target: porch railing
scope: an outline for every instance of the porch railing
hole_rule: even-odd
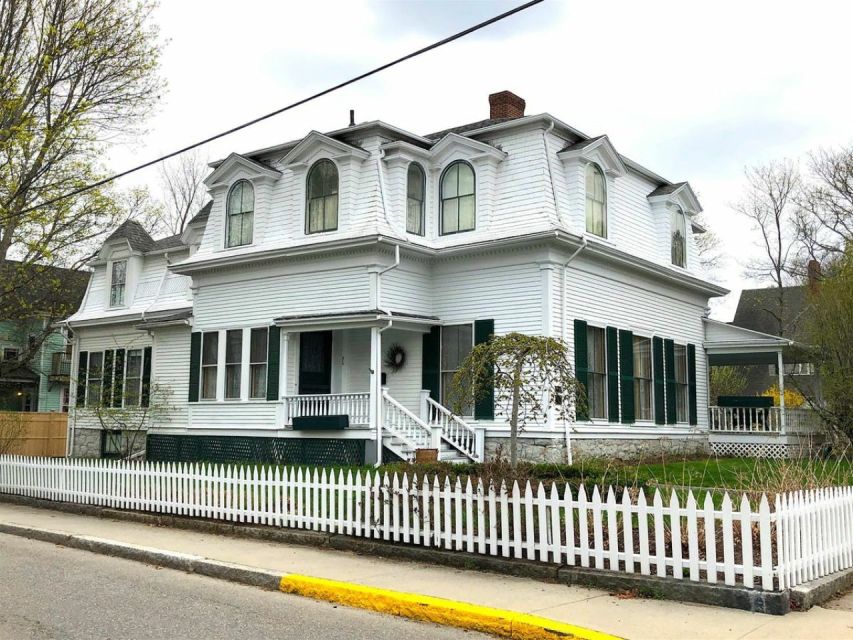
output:
[[[71,370],[71,356],[63,352],[58,352],[51,355],[51,369],[50,376],[56,378],[65,378],[70,376]]]
[[[403,441],[412,449],[432,448],[433,444],[432,431],[422,420],[389,395],[387,391],[383,389],[383,429]]]
[[[710,430],[715,432],[746,433],[779,433],[783,432],[782,423],[782,407],[728,407],[710,406],[709,411],[709,420]],[[785,416],[785,426],[784,431],[790,433],[805,433],[814,432],[820,429],[820,418],[815,412],[809,409],[797,408],[786,408],[784,412]]]
[[[461,451],[472,460],[481,461],[479,453],[480,449],[477,439],[477,432],[459,417],[454,414],[448,409],[427,396],[428,425],[432,427],[437,426],[441,428],[441,434],[442,438]]]
[[[315,417],[337,415],[348,415],[351,424],[364,425],[369,424],[369,417],[370,393],[362,393],[328,394],[317,394],[286,396],[283,400],[285,409],[284,416],[284,425],[291,425],[294,417]]]

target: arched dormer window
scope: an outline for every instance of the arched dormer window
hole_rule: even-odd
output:
[[[339,180],[337,166],[330,159],[321,159],[312,166],[308,173],[306,195],[306,234],[337,230],[338,226],[338,208]]]
[[[586,165],[586,232],[602,237],[607,237],[607,203],[606,184],[604,174],[600,167],[593,162]]]
[[[475,194],[475,172],[469,163],[460,160],[454,162],[447,167],[442,175],[440,183],[441,195],[441,235],[473,230],[475,226],[476,199]]]
[[[413,162],[408,166],[407,181],[407,194],[406,227],[407,232],[418,235],[424,235],[425,191],[425,174],[423,168],[417,163]]]
[[[226,205],[226,216],[227,220],[226,235],[226,247],[236,247],[252,243],[253,228],[254,190],[252,184],[246,180],[240,180],[233,185],[229,192]]]
[[[686,218],[683,210],[679,207],[676,207],[671,210],[671,261],[673,265],[680,267],[685,267],[687,250],[686,244],[687,240],[686,231]]]

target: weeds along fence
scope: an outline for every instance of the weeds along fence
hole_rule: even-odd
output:
[[[658,489],[648,497],[643,490],[589,489],[512,483],[484,486],[482,482],[440,480],[437,476],[394,475],[297,468],[267,468],[221,465],[0,456],[0,492],[57,501],[333,533],[454,551],[704,582],[779,590],[853,566],[853,491],[848,487],[775,495],[772,510],[766,495],[752,503],[747,495],[696,495],[689,491],[665,495]]]

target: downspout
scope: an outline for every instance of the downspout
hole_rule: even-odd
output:
[[[559,223],[564,225],[564,223],[560,209],[556,186],[554,179],[554,173],[552,165],[552,161],[548,143],[547,136],[555,127],[555,122],[552,120],[548,128],[543,131],[543,141],[550,184],[555,207],[555,214]]]
[[[376,348],[379,353],[377,354],[374,374],[375,378],[373,393],[375,397],[376,433],[376,467],[382,464],[382,404],[381,363],[381,334],[393,326],[393,319],[390,310],[382,309],[381,283],[382,275],[398,267],[401,261],[399,244],[395,244],[395,259],[394,263],[382,269],[377,273],[376,284],[376,308],[388,316],[387,324],[378,331]]]
[[[66,458],[70,458],[72,454],[75,435],[76,415],[74,415],[74,420],[69,419],[67,429]],[[72,339],[72,361],[70,366],[73,371],[75,360],[79,364],[79,360],[78,341],[76,337]],[[75,396],[72,406],[71,387],[69,383],[69,393],[68,402],[70,415],[73,407],[76,411],[76,396],[77,392],[75,383]],[[73,333],[70,324],[67,320],[60,323],[66,327],[66,340],[69,330]],[[77,373],[79,379],[79,370]]]
[[[561,326],[561,340],[565,343],[568,308],[567,299],[568,286],[567,288],[567,274],[569,265],[588,245],[587,237],[583,237],[581,244],[574,252],[564,264],[562,270],[562,303]],[[565,434],[564,432],[566,455],[566,460],[569,465],[573,464],[573,459],[571,447],[571,439],[569,422],[565,420],[564,424]]]

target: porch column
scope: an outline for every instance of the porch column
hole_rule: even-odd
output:
[[[372,326],[371,332],[370,375],[370,426],[374,430],[376,441],[377,466],[382,462],[382,400],[381,377],[381,336],[380,327]]]
[[[786,412],[784,390],[784,366],[782,349],[777,352],[777,362],[778,384],[780,399],[780,429],[781,433],[785,433],[786,427]]]

